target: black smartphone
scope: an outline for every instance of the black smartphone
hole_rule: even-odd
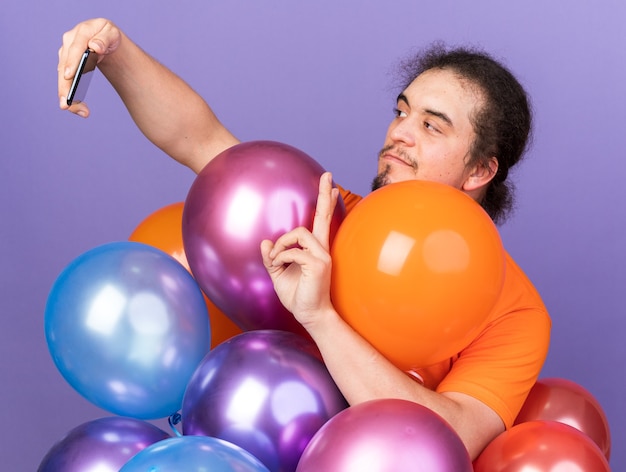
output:
[[[69,107],[73,103],[78,103],[84,101],[90,82],[96,67],[97,59],[97,54],[92,50],[88,48],[83,54],[80,61],[75,75],[73,79],[67,99],[67,104]]]

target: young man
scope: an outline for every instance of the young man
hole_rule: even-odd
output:
[[[446,418],[464,442],[473,459],[497,435],[511,426],[544,362],[549,343],[550,319],[538,293],[508,254],[504,290],[483,331],[472,344],[449,360],[420,370],[410,376],[395,367],[346,324],[333,307],[330,298],[329,226],[339,190],[332,188],[331,174],[322,175],[315,219],[312,232],[300,227],[282,236],[276,242],[262,241],[261,252],[279,298],[315,341],[331,374],[350,405],[378,398],[403,398],[422,404]],[[409,179],[432,180],[458,188],[482,204],[495,221],[502,221],[512,201],[506,180],[508,171],[522,156],[530,130],[531,115],[524,90],[506,69],[483,53],[463,49],[448,51],[438,46],[419,59],[405,63],[407,78],[403,92],[398,97],[396,115],[387,132],[372,188]],[[168,155],[197,173],[221,151],[239,142],[219,121],[205,101],[177,76],[146,54],[110,21],[99,19],[83,22],[64,35],[59,55],[59,95],[61,108],[66,109],[65,98],[80,55],[88,45],[99,55],[99,68],[115,88],[142,132]],[[69,110],[85,117],[90,113],[84,103],[73,105]],[[361,198],[342,190],[348,210]]]

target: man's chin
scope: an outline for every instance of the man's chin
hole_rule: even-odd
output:
[[[390,166],[386,166],[383,170],[378,173],[374,178],[371,183],[371,191],[374,191],[390,183],[389,178]]]
[[[377,190],[381,188],[389,183],[386,177],[386,176],[379,174],[372,180],[371,187],[371,191],[373,191]]]

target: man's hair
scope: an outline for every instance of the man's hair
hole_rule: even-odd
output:
[[[489,159],[495,156],[498,161],[498,171],[489,184],[481,205],[496,223],[503,223],[513,207],[513,199],[514,185],[507,181],[509,170],[520,161],[530,140],[532,123],[532,112],[529,98],[523,87],[507,68],[484,51],[474,48],[464,47],[449,49],[441,43],[435,43],[427,49],[401,61],[398,65],[397,72],[402,90],[406,89],[419,74],[432,69],[450,70],[471,85],[478,87],[483,99],[483,106],[471,119],[476,136],[470,150],[469,166],[483,161],[486,165]]]

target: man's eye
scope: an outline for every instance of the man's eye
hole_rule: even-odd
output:
[[[407,116],[406,112],[403,111],[397,108],[394,108],[393,111],[395,116],[398,117],[403,118]]]

